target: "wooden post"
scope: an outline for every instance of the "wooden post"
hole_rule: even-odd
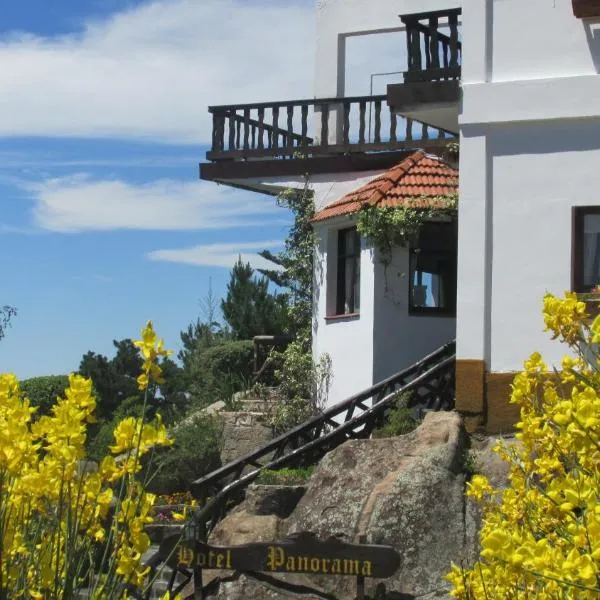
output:
[[[357,600],[365,600],[365,577],[360,574],[357,578],[357,591],[356,596]],[[366,544],[366,535],[362,533],[359,537],[359,544]]]
[[[365,600],[365,580],[364,576],[358,576],[357,579],[357,594],[356,596],[357,600]]]
[[[203,588],[203,584],[202,569],[201,567],[194,567],[194,600],[204,600]]]

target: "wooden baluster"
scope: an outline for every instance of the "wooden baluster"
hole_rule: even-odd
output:
[[[345,101],[343,107],[344,111],[343,120],[343,144],[347,146],[349,143],[350,118],[351,103],[349,102]]]
[[[397,142],[397,135],[396,131],[397,127],[397,117],[396,113],[391,110],[390,111],[390,142],[393,142],[391,143]]]
[[[449,16],[450,40],[450,56],[449,65],[452,69],[459,66],[458,45],[458,16],[455,12]]]
[[[235,150],[235,128],[236,118],[235,120],[236,113],[234,112],[230,112],[228,121],[229,133],[229,144],[228,148],[230,151]]]
[[[241,122],[242,122],[240,118],[236,118],[236,139],[235,146],[238,151],[241,147],[240,143],[241,135]]]
[[[445,133],[442,129],[438,130],[438,139],[444,139],[445,137]]]
[[[256,148],[256,136],[257,128],[255,124],[252,124],[251,129],[251,148],[254,149]]]
[[[301,130],[302,140],[301,145],[306,147],[307,143],[307,132],[308,128],[307,124],[308,110],[308,105],[302,105],[301,110]]]
[[[244,112],[244,123],[243,146],[244,150],[249,150],[250,121],[250,109],[245,107]]]
[[[224,151],[224,136],[225,118],[224,114],[220,113],[213,113],[213,150],[218,151]]]
[[[449,69],[449,46],[447,41],[446,40],[442,40],[443,60],[443,64],[445,69]]]
[[[413,139],[413,121],[411,118],[407,118],[406,121],[406,141],[412,141]]]
[[[425,69],[427,70],[431,68],[432,64],[432,58],[433,54],[430,50],[431,46],[431,36],[429,32],[424,34],[425,63]]]
[[[412,32],[412,47],[411,49],[413,65],[413,70],[418,71],[422,71],[422,64],[421,43],[419,31],[415,28]]]
[[[324,103],[321,107],[321,145],[326,147],[329,143],[328,139],[329,133],[329,105]]]
[[[264,108],[258,108],[258,146],[259,150],[264,148],[264,143],[263,139],[264,133]]]
[[[440,69],[440,62],[439,31],[439,24],[438,17],[434,16],[429,18],[429,30],[431,39],[430,42],[429,51],[431,55],[431,69]]]
[[[416,59],[413,52],[414,44],[413,39],[415,35],[419,36],[416,28],[412,22],[408,21],[406,24],[407,55],[408,61],[408,70],[411,71],[416,70],[416,65],[415,61]]]
[[[381,101],[377,99],[374,103],[375,111],[374,134],[374,143],[377,144],[381,142]]]
[[[274,106],[272,110],[273,122],[272,127],[273,125],[272,136],[272,148],[277,148],[279,144],[279,129],[278,125],[279,113],[279,106]]]
[[[366,105],[366,101],[361,100],[359,104],[359,144],[365,144],[365,121]]]
[[[287,108],[287,146],[288,148],[293,146],[293,120],[294,106],[290,104]]]
[[[424,140],[428,140],[429,138],[429,129],[427,125],[428,124],[423,123],[422,126],[422,134],[421,139]]]

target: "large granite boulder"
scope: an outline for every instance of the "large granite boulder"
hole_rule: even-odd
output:
[[[358,543],[363,538],[367,543],[392,545],[401,554],[401,566],[394,576],[384,582],[388,590],[418,597],[444,590],[443,575],[449,570],[451,562],[459,560],[468,552],[464,504],[465,477],[463,465],[467,442],[460,417],[457,413],[440,412],[428,414],[420,427],[410,434],[401,437],[350,441],[329,453],[321,462],[313,474],[306,493],[287,522],[287,533],[310,531],[322,538],[334,536],[346,541]],[[336,590],[340,598],[354,598],[355,583],[340,577]],[[322,587],[325,583],[320,576],[317,581]],[[378,581],[370,581],[372,587]]]

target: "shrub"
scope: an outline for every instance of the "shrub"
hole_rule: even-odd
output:
[[[175,443],[170,448],[162,450],[155,455],[156,472],[149,484],[149,489],[155,493],[164,494],[170,494],[189,491],[192,482],[220,466],[220,454],[222,443],[223,422],[218,416],[202,415],[195,415],[188,420],[183,422],[174,429]]]
[[[56,402],[57,398],[64,395],[64,391],[69,385],[69,378],[65,375],[52,375],[29,378],[20,383],[20,389],[30,401],[31,406],[37,407],[38,411],[34,414],[36,419],[43,415],[49,414],[51,408]]]
[[[396,401],[396,405],[392,408],[387,417],[386,422],[382,427],[378,428],[373,431],[373,437],[378,438],[385,438],[405,435],[411,432],[417,428],[419,423],[412,415],[410,409],[406,407],[406,397]]]
[[[331,358],[326,354],[321,356],[318,362],[313,361],[312,355],[300,339],[289,344],[283,353],[279,353],[280,368],[275,370],[275,375],[282,398],[269,419],[269,423],[273,428],[275,433],[282,433],[302,423],[321,412],[326,403],[331,380]]]
[[[154,496],[146,493],[145,482],[139,480],[140,459],[156,447],[172,444],[161,421],[151,423],[142,418],[127,417],[116,426],[110,455],[103,458],[97,471],[82,469],[81,462],[85,460],[85,443],[88,423],[93,422],[96,403],[92,393],[92,381],[79,375],[69,375],[67,388],[49,412],[33,423],[29,399],[25,398],[14,375],[0,375],[0,598],[30,598],[34,600],[71,600],[82,597],[82,588],[89,588],[89,597],[104,600],[127,597],[127,588],[144,588],[148,571],[141,562],[142,554],[150,547],[150,540],[143,527],[154,519],[149,515]],[[159,379],[161,374],[155,359],[166,354],[150,323],[142,331],[142,340],[136,344],[144,357],[143,369],[138,381],[141,390],[147,390],[151,381]],[[122,460],[116,461],[113,455],[122,455]]]
[[[203,365],[206,373],[213,381],[218,380],[227,375],[234,374],[247,380],[252,379],[253,369],[254,346],[252,340],[244,340],[240,341],[231,341],[209,348],[201,353],[199,358]]]
[[[573,599],[596,599],[600,597],[599,575],[600,571],[600,381],[598,345],[600,341],[600,316],[590,325],[585,313],[586,305],[578,300],[575,294],[567,293],[563,300],[547,294],[544,300],[544,318],[547,329],[570,346],[572,354],[562,359],[561,371],[550,371],[539,353],[532,354],[512,384],[511,403],[520,406],[520,420],[516,427],[521,445],[504,446],[499,444],[496,451],[510,466],[510,487],[504,490],[495,489],[483,475],[474,475],[468,486],[468,495],[482,504],[484,519],[480,534],[481,550],[479,561],[469,570],[455,564],[448,578],[453,586],[453,595],[460,599],[550,598]]]
[[[252,341],[244,340],[242,341],[227,341],[195,353],[190,359],[190,371],[191,389],[196,407],[206,405],[221,400],[231,405],[233,394],[251,387],[253,377],[254,347]]]
[[[301,468],[284,468],[277,470],[272,470],[266,469],[262,470],[256,481],[256,483],[264,485],[300,485],[306,482],[311,476],[314,471],[314,467]]]

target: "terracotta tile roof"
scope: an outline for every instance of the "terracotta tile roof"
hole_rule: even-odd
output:
[[[338,216],[356,213],[364,204],[395,207],[400,206],[410,206],[424,208],[430,207],[440,203],[430,199],[438,196],[458,193],[458,170],[452,167],[439,157],[428,155],[421,151],[417,151],[403,161],[364,185],[325,207],[314,216],[313,223]]]

